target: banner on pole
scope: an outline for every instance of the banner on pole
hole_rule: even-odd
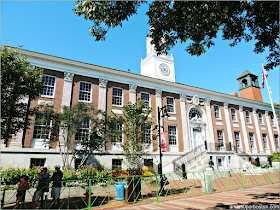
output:
[[[167,152],[167,148],[166,139],[165,132],[161,132],[160,134],[161,140],[161,146],[162,152]]]

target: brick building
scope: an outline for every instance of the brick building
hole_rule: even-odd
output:
[[[157,113],[156,108],[167,105],[169,117],[163,119],[164,130],[167,138],[167,151],[163,155],[163,172],[177,171],[184,162],[187,166],[187,171],[198,170],[208,167],[209,158],[213,159],[215,168],[220,170],[246,166],[248,163],[247,159],[248,155],[254,157],[258,156],[261,161],[266,161],[266,156],[279,149],[279,139],[276,124],[272,113],[270,104],[263,103],[257,76],[246,70],[238,77],[239,93],[225,94],[175,82],[175,73],[173,56],[164,55],[158,56],[147,38],[147,57],[141,61],[141,75],[86,63],[79,62],[62,58],[24,50],[20,50],[21,54],[30,55],[30,63],[34,66],[44,68],[43,80],[45,84],[45,88],[38,100],[30,102],[32,107],[42,104],[50,104],[60,110],[63,105],[70,106],[80,101],[93,104],[95,108],[105,111],[109,109],[118,114],[122,114],[122,108],[130,102],[134,103],[138,99],[144,100],[146,105],[154,107],[152,113],[155,125],[157,124]],[[20,133],[12,139],[7,148],[2,147],[2,167],[28,167],[32,164],[51,167],[58,163],[62,165],[57,142],[46,146],[43,142],[43,135],[49,135],[40,131],[41,125],[37,123],[34,115],[29,130]],[[91,161],[97,161],[109,168],[116,166],[121,166],[121,161],[124,157],[117,143],[111,143],[106,146],[107,153],[102,155],[93,155],[87,159],[87,164],[91,164]],[[159,162],[159,154],[157,142],[150,146],[152,156],[146,157],[149,163],[153,162],[155,167]],[[90,129],[89,124],[85,124],[85,129]],[[75,146],[75,137],[73,137],[73,146]],[[59,137],[62,145],[64,139]],[[24,148],[21,147],[24,141]]]

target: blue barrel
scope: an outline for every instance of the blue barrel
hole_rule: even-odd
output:
[[[116,200],[124,200],[125,198],[124,191],[124,187],[126,184],[126,182],[116,182]]]

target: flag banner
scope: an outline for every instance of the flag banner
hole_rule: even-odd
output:
[[[264,82],[266,78],[267,76],[268,78],[268,73],[267,72],[263,67],[262,80],[262,86],[264,89]]]
[[[161,132],[160,134],[161,140],[161,144],[162,152],[167,152],[167,148],[166,139],[165,132]]]

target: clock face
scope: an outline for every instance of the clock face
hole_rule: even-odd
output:
[[[165,64],[163,63],[159,65],[160,72],[165,76],[166,76],[170,74],[170,70],[168,66]]]

